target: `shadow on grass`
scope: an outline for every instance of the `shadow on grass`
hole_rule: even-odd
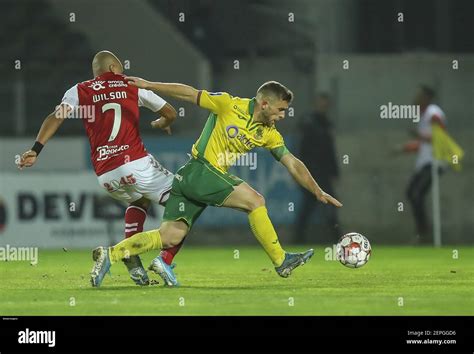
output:
[[[213,290],[211,291],[218,290],[259,290],[270,289],[274,289],[274,287],[266,285],[266,286],[261,285],[249,286],[194,286],[192,285],[188,286],[184,285],[186,286],[182,286],[178,287],[181,289],[185,289],[208,290]]]
[[[85,288],[81,290],[92,291],[120,291],[120,290],[124,291],[135,290],[139,291],[156,289],[160,288],[164,288],[164,286],[157,285],[145,286],[130,285],[124,286],[118,286],[102,285],[101,287],[97,288],[90,286],[86,288]]]
[[[277,285],[273,284],[269,285],[240,286],[241,285],[231,286],[228,285],[224,286],[217,286],[213,285],[209,286],[191,285],[182,285],[178,287],[170,287],[159,284],[158,285],[144,286],[143,287],[139,286],[130,285],[124,286],[112,286],[104,285],[98,288],[89,287],[82,290],[97,291],[127,291],[131,290],[144,291],[161,291],[196,290],[207,290],[211,291],[228,290],[274,290],[278,287],[278,290],[287,290],[289,291],[304,287],[304,283],[300,286],[282,285]]]

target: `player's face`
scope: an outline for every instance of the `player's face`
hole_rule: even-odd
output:
[[[262,117],[262,121],[265,125],[269,126],[273,126],[277,122],[285,118],[286,111],[288,108],[288,102],[283,100],[275,100],[275,102],[267,101],[262,102],[262,112],[261,110]]]

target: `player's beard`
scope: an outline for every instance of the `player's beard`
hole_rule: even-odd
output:
[[[261,112],[262,118],[262,123],[267,126],[271,126],[270,127],[274,125],[274,123],[271,119],[271,114],[268,113],[264,111]]]

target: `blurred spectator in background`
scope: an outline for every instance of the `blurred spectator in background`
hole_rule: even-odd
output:
[[[433,103],[435,96],[435,91],[431,88],[425,85],[421,85],[415,97],[414,103],[420,106],[420,118],[416,128],[413,132],[415,139],[404,144],[401,149],[405,152],[418,152],[416,160],[414,173],[411,178],[407,190],[407,196],[411,204],[416,226],[417,237],[414,241],[417,243],[432,243],[430,224],[426,215],[425,198],[430,188],[432,181],[432,174],[431,170],[433,161],[432,136],[432,124],[438,124],[445,130],[446,119],[445,115],[439,106]],[[438,163],[439,168],[437,172],[441,174],[445,167],[440,160]]]
[[[304,118],[300,128],[300,139],[299,156],[305,163],[307,167],[322,189],[333,196],[335,195],[333,183],[339,174],[332,128],[332,124],[329,118],[328,113],[330,106],[330,98],[328,94],[321,93],[315,97],[315,110]],[[303,191],[302,199],[298,211],[295,238],[295,242],[300,243],[309,243],[329,241],[333,242],[338,240],[340,233],[338,222],[337,211],[328,205],[315,202],[314,197],[308,191]],[[316,215],[317,225],[315,225],[313,214],[316,210]],[[308,228],[311,224],[311,232],[308,234]]]

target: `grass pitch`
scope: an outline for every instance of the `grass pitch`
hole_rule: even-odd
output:
[[[474,247],[448,247],[439,249],[404,247],[375,247],[373,256],[367,265],[359,269],[347,269],[336,261],[327,261],[323,246],[315,246],[315,254],[310,262],[294,271],[291,277],[284,279],[277,276],[270,262],[262,249],[237,247],[240,258],[235,258],[234,248],[188,247],[184,248],[176,258],[177,265],[176,272],[182,286],[178,288],[165,288],[162,284],[145,287],[135,286],[129,278],[124,264],[117,264],[112,267],[112,275],[105,278],[101,288],[92,288],[89,283],[89,272],[93,264],[90,251],[76,250],[65,251],[39,250],[39,263],[35,267],[26,262],[0,262],[0,315],[8,316],[21,315],[278,315],[474,315]],[[141,257],[146,267],[156,253],[151,252]],[[151,279],[159,279],[156,275],[150,273]],[[304,247],[288,249],[302,251]]]

